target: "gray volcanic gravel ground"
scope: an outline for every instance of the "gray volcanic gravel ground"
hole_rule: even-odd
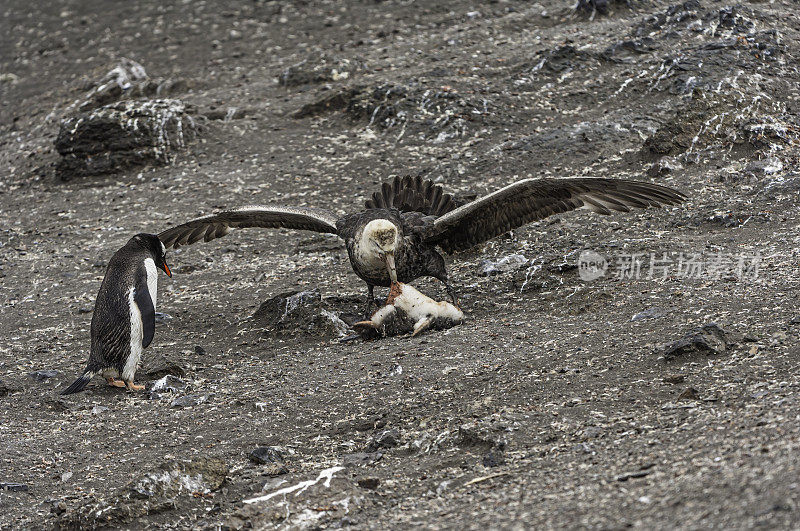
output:
[[[565,1],[427,2],[386,1],[234,2],[9,2],[0,7],[0,298],[0,527],[255,528],[399,527],[796,528],[800,523],[798,500],[800,413],[798,275],[800,156],[800,22],[796,2],[638,1],[611,3],[607,14],[581,12]],[[468,320],[457,328],[411,337],[342,342],[333,326],[308,329],[300,319],[281,327],[254,314],[263,302],[287,292],[317,289],[327,312],[344,317],[362,310],[365,292],[337,238],[297,232],[249,230],[170,253],[174,279],[160,278],[158,311],[166,312],[137,379],[150,385],[168,373],[181,378],[174,391],[129,393],[94,382],[82,395],[58,396],[87,361],[92,305],[109,257],[136,231],[157,231],[218,208],[256,203],[302,205],[351,212],[385,179],[406,174],[430,177],[459,195],[482,194],[528,176],[594,176],[647,180],[678,188],[690,197],[683,206],[602,217],[580,211],[549,218],[447,260]],[[198,132],[168,165],[127,166],[113,173],[60,180],[55,142],[61,121],[74,113],[124,57],[140,63],[159,90],[135,88],[100,103],[168,96],[190,105]],[[675,266],[664,274],[648,275],[651,254],[733,259],[721,274],[682,275]],[[590,249],[609,259],[608,275],[587,283],[578,277],[577,257]],[[722,328],[723,338],[671,352],[664,348],[711,322]],[[643,261],[639,278],[618,278],[618,259],[639,253]],[[757,271],[735,272],[737,257],[759,257]],[[416,285],[432,297],[445,297],[440,284],[420,280]],[[512,256],[496,275],[483,276],[484,264]]]

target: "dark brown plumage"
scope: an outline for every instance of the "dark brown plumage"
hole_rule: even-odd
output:
[[[407,283],[422,276],[432,276],[444,282],[452,296],[443,259],[435,247],[449,253],[470,248],[518,227],[554,214],[582,208],[602,214],[652,206],[675,205],[686,199],[682,193],[670,188],[644,182],[588,178],[566,179],[527,179],[462,205],[432,181],[406,177],[385,183],[366,203],[365,211],[340,217],[329,211],[309,208],[254,206],[225,211],[194,220],[162,232],[159,237],[167,247],[194,243],[202,239],[208,241],[227,234],[232,228],[257,227],[282,227],[337,234],[345,240],[353,270],[367,283],[371,297],[374,286],[390,286],[389,264],[382,266],[380,261],[393,256],[398,281]],[[379,243],[371,233],[364,235],[368,224],[378,235],[376,220],[384,220],[395,227],[397,238],[394,244]],[[384,224],[379,232],[386,233]]]
[[[436,219],[431,235],[426,241],[438,244],[447,252],[464,250],[526,224],[543,219],[551,215],[582,208],[606,215],[614,211],[629,212],[631,208],[643,208],[677,204],[686,198],[683,194],[670,188],[643,182],[610,179],[579,178],[575,179],[529,179],[518,182],[471,202]]]

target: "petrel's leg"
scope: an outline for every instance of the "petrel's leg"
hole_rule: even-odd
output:
[[[452,285],[448,282],[448,278],[446,274],[439,276],[435,277],[440,280],[444,285],[447,293],[450,298],[453,305],[458,306],[457,299],[456,291]]]
[[[445,288],[450,298],[453,305],[458,306],[457,297],[456,292],[453,286],[446,281],[443,283],[445,284]]]
[[[447,293],[450,298],[453,305],[458,306],[456,292],[453,286],[449,283],[447,271],[445,270],[443,261],[442,259],[441,269],[431,274],[435,278],[441,281],[444,285]]]
[[[375,286],[371,284],[367,284],[368,288],[368,294],[365,312],[365,319],[368,320],[371,318],[373,305],[376,305],[374,298],[374,288]]]
[[[114,378],[108,377],[110,378],[106,378],[108,385],[116,387],[126,387],[125,382],[122,381]]]

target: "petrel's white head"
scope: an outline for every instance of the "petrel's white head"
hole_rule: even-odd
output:
[[[396,225],[387,219],[376,219],[369,222],[364,228],[361,239],[362,252],[373,261],[377,259],[384,263],[393,282],[397,280],[394,258],[395,252],[400,244],[400,237],[398,229]]]

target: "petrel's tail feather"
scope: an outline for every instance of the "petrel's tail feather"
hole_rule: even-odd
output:
[[[82,391],[88,384],[92,378],[95,374],[95,371],[87,369],[81,376],[74,381],[71,385],[61,392],[61,395],[66,395],[76,393]]]

